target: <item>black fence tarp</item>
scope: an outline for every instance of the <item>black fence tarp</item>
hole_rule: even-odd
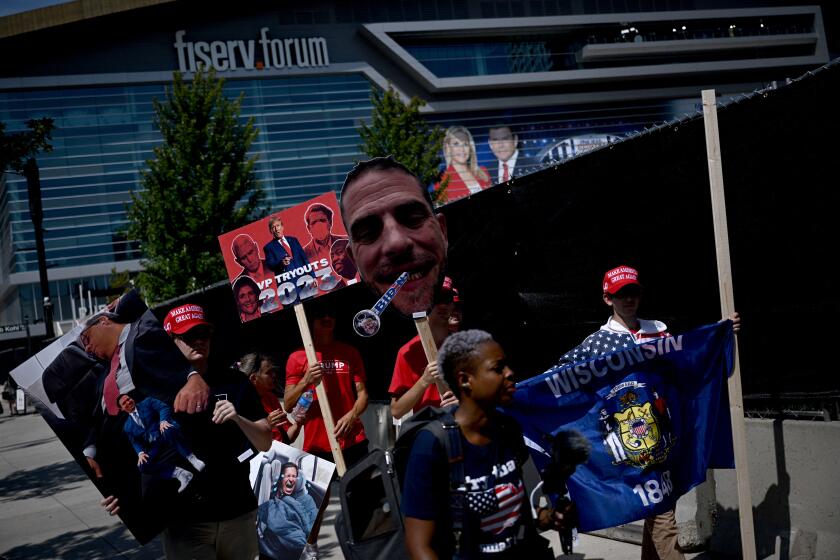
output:
[[[663,320],[674,333],[720,319],[720,310],[703,119],[701,113],[656,128],[600,150],[445,206],[450,245],[448,270],[463,294],[466,326],[488,329],[503,343],[519,376],[537,375],[606,320],[610,310],[602,303],[600,283],[605,270],[623,264],[637,267],[646,290],[640,315]],[[744,321],[739,341],[745,395],[793,399],[798,395],[840,395],[840,374],[833,365],[834,329],[840,298],[835,267],[839,194],[837,186],[840,65],[836,61],[787,85],[726,103],[718,108],[736,306]],[[362,286],[354,286],[322,299],[341,310],[339,337],[356,343],[366,360],[372,397],[385,398],[397,348],[414,333],[412,322],[388,311],[379,335],[366,341],[351,333],[350,319],[357,310],[370,306],[374,299]],[[301,343],[291,310],[239,326],[228,286],[199,295],[216,316],[227,359],[255,346],[276,353],[282,360]]]

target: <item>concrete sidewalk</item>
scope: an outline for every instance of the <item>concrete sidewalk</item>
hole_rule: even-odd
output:
[[[108,516],[99,505],[100,495],[38,413],[20,416],[0,416],[0,560],[35,559],[101,559],[120,558],[138,560],[163,558],[160,539],[156,539],[145,546],[140,547],[118,519]],[[639,560],[640,546],[584,535],[572,556],[557,556],[579,560],[611,559],[616,560]],[[321,557],[325,559],[343,558],[334,531],[335,517],[339,510],[338,500],[334,496],[326,514],[319,541]],[[553,544],[555,552],[560,555],[559,542],[554,533]],[[705,555],[688,555],[687,558],[711,558]]]

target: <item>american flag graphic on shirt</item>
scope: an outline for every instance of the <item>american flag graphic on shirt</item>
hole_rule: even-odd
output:
[[[497,484],[491,489],[467,492],[468,509],[481,517],[481,529],[486,533],[498,534],[506,529],[515,525],[518,520],[524,496],[524,487],[520,479],[517,484],[509,483]]]

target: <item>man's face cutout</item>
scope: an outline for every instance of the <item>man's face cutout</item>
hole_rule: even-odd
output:
[[[298,474],[297,468],[291,467],[287,467],[283,473],[281,484],[281,493],[290,497],[293,493],[297,482]]]
[[[119,400],[118,404],[120,409],[128,413],[133,413],[136,409],[136,403],[131,397],[127,395],[123,395]]]
[[[280,239],[284,234],[284,229],[282,221],[279,218],[271,222],[270,230],[272,234],[275,239]]]
[[[381,296],[403,272],[409,272],[409,278],[392,302],[395,308],[404,315],[410,316],[415,312],[428,310],[431,306],[436,287],[442,283],[447,251],[446,223],[443,216],[434,214],[415,178],[398,169],[367,171],[358,177],[347,187],[342,200],[345,221],[351,240],[350,252],[364,282]]]
[[[327,215],[323,212],[319,210],[312,210],[307,219],[307,227],[313,239],[322,242],[329,238],[331,231],[331,224]]]
[[[260,264],[260,258],[257,246],[250,238],[241,237],[234,240],[233,251],[236,262],[242,266],[248,273],[253,274],[259,270]]]
[[[356,266],[350,257],[348,249],[349,243],[348,239],[339,239],[333,243],[330,253],[332,268],[341,276],[346,279],[352,279],[356,276],[357,270]]]

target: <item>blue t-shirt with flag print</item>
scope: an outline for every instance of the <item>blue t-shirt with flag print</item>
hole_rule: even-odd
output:
[[[480,550],[478,554],[463,549],[459,558],[505,558],[511,553],[512,542],[523,534],[520,528],[530,514],[527,508],[527,497],[516,458],[523,455],[516,450],[494,442],[484,446],[477,446],[470,443],[460,434],[464,465],[465,483],[460,489],[466,491],[465,527],[479,528],[474,535]],[[449,474],[446,451],[440,441],[430,431],[422,431],[417,436],[412,447],[404,483],[402,509],[405,516],[425,520],[435,520],[436,530],[432,545],[441,558],[452,557],[454,546],[450,511]]]

